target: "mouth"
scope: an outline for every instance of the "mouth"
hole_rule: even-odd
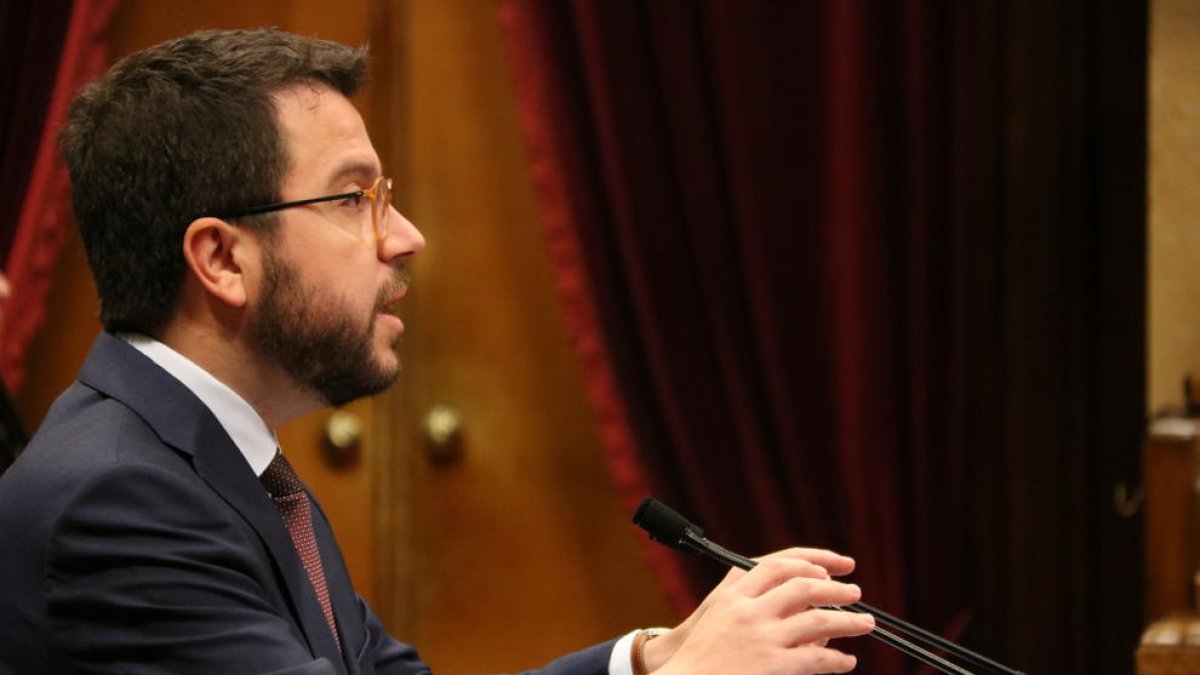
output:
[[[406,288],[402,287],[399,291],[388,294],[381,300],[377,304],[377,313],[382,314],[386,314],[395,316],[399,314],[401,304],[406,294]]]
[[[397,333],[404,333],[404,324],[400,314],[401,309],[400,305],[407,294],[408,286],[408,277],[406,269],[401,269],[398,274],[380,289],[377,299],[375,316],[385,325],[390,326]]]
[[[397,316],[400,304],[407,294],[409,283],[407,268],[400,268],[397,272],[396,276],[380,289],[377,299],[376,307],[378,314],[387,314]]]

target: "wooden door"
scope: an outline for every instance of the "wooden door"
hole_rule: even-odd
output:
[[[397,4],[387,21],[394,31],[388,45],[400,70],[391,77],[394,112],[389,152],[401,181],[399,207],[425,233],[429,246],[414,266],[414,284],[406,306],[405,373],[392,394],[407,413],[400,472],[412,497],[404,542],[412,559],[396,587],[404,588],[396,615],[411,614],[412,639],[440,673],[513,671],[538,665],[557,655],[636,627],[670,621],[666,605],[646,566],[628,514],[620,510],[584,395],[579,367],[566,339],[517,123],[512,83],[502,43],[495,2],[474,0],[413,0]],[[459,459],[443,465],[426,458],[421,435],[423,417],[440,405],[456,409],[462,420],[462,451]]]

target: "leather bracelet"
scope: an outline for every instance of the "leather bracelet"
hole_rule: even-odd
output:
[[[633,675],[649,675],[644,659],[644,651],[646,642],[662,634],[662,630],[652,629],[641,631],[635,636],[631,646],[631,666]]]

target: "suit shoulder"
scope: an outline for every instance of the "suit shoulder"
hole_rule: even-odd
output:
[[[101,395],[88,387],[77,383],[60,396],[43,423],[19,457],[0,478],[0,532],[9,533],[47,528],[62,510],[82,493],[102,487],[105,482],[112,482],[131,491],[147,488],[153,490],[165,482],[157,473],[172,474],[175,483],[186,484],[198,481],[188,459],[180,452],[166,445],[134,411],[119,401]]]
[[[170,451],[152,427],[134,410],[120,401],[107,397],[84,385],[76,383],[60,396],[27,446],[4,477],[19,476],[25,481],[37,481],[39,475],[50,475],[69,480],[94,473],[109,464],[131,461],[165,465],[178,464],[181,459],[178,452]]]

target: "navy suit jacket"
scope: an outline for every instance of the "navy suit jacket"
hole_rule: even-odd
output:
[[[344,650],[336,648],[314,592],[275,507],[247,462],[209,410],[183,385],[135,349],[109,334],[100,334],[76,382],[58,399],[23,454],[0,478],[0,674],[58,673],[191,673],[307,675],[414,675],[430,672],[411,647],[393,639],[353,589],[324,513],[314,508],[314,523]],[[605,675],[612,642],[561,658],[540,671],[543,675]]]

